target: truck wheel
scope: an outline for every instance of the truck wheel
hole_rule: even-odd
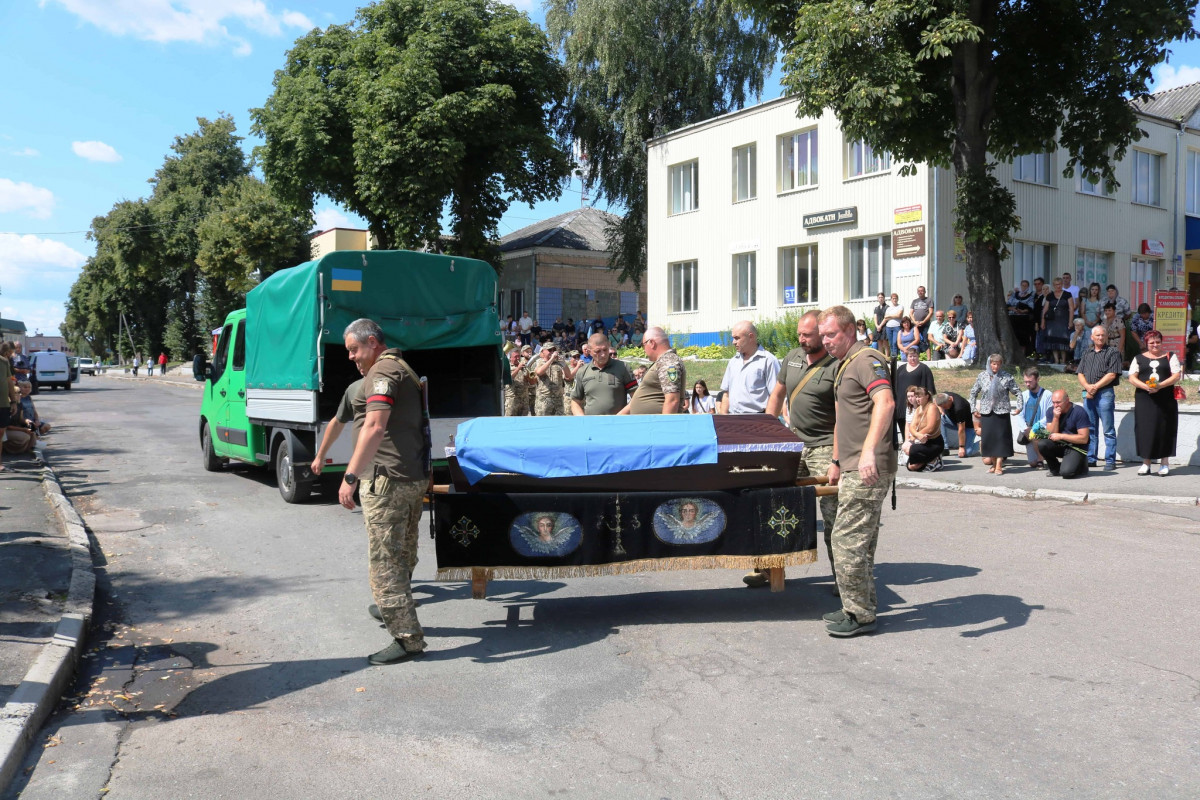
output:
[[[202,435],[203,466],[206,471],[213,472],[219,471],[222,466],[222,459],[215,455],[209,426],[205,425]]]
[[[288,438],[284,437],[278,444],[275,454],[275,473],[280,493],[285,502],[292,504],[304,502],[311,495],[312,487],[312,481],[296,480],[293,474],[291,451]]]

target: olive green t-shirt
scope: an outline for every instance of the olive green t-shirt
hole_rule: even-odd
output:
[[[344,425],[353,422],[358,416],[356,412],[361,408],[365,417],[365,399],[361,395],[361,388],[364,382],[364,378],[360,378],[349,385],[345,391],[339,404],[335,419]],[[361,425],[361,421],[355,427],[356,432]]]
[[[577,372],[570,397],[582,405],[585,415],[610,415],[619,413],[627,404],[628,393],[636,388],[637,384],[626,364],[622,360],[610,359],[603,369],[597,367],[594,362],[586,364]]]
[[[387,349],[380,357],[365,377],[360,395],[365,398],[363,417],[355,416],[357,426],[367,412],[386,409],[390,411],[385,434],[374,457],[373,466],[391,478],[414,481],[426,478],[423,460],[423,429],[421,390],[410,368],[399,357],[402,352],[398,349]]]
[[[671,348],[662,354],[653,364],[649,365],[641,383],[629,402],[631,414],[662,414],[666,393],[683,393],[686,382],[686,370],[681,358]],[[680,413],[686,413],[688,404],[680,402]]]
[[[834,383],[837,370],[837,362],[825,353],[814,365],[809,366],[807,353],[801,348],[795,348],[788,353],[782,361],[776,382],[785,386],[789,412],[789,425],[807,447],[831,446],[834,440],[835,406]],[[792,399],[796,387],[803,381],[810,370],[817,370],[807,381],[802,389]]]
[[[878,352],[870,349],[861,355],[855,355],[866,348],[862,342],[857,342],[838,364],[838,372],[835,380],[838,457],[842,471],[856,471],[864,442],[869,430],[875,395],[880,391],[892,392],[888,364]],[[896,454],[893,447],[890,423],[875,447],[877,469],[881,473],[896,471]]]

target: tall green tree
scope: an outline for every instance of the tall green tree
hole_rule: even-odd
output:
[[[223,116],[213,120],[199,118],[197,131],[175,138],[170,153],[150,181],[154,189],[146,199],[119,201],[107,214],[95,218],[88,236],[96,242],[96,254],[89,259],[70,293],[64,325],[67,335],[87,341],[96,353],[155,356],[164,349],[174,358],[187,358],[203,345],[206,330],[220,324],[229,311],[242,305],[246,290],[271,272],[310,259],[310,217],[287,208],[250,174],[249,163],[231,117]],[[132,338],[116,336],[122,315]]]
[[[564,72],[554,58],[544,33],[510,5],[490,0],[384,0],[360,9],[353,23],[314,31],[296,41],[274,79],[274,91],[262,108],[252,110],[255,131],[266,143],[255,151],[271,187],[301,210],[310,211],[315,197],[324,194],[365,219],[381,247],[434,248],[496,261],[497,222],[512,202],[534,203],[558,196],[571,164],[554,123],[565,92]],[[451,240],[442,240],[442,212],[449,213]]]
[[[956,186],[956,226],[966,239],[968,284],[980,351],[1016,356],[1016,345],[1004,311],[1004,286],[999,267],[1018,224],[1013,195],[993,176],[994,160],[1062,148],[1069,154],[1063,172],[1116,186],[1114,165],[1141,136],[1129,99],[1146,94],[1153,67],[1165,59],[1170,41],[1195,37],[1190,21],[1198,0],[1106,0],[1019,2],[1008,0],[828,0],[742,0],[784,42],[784,86],[798,97],[800,116],[819,116],[827,107],[835,113],[847,138],[860,139],[900,160],[954,167]]]
[[[759,97],[778,50],[764,22],[747,18],[731,0],[546,0],[546,27],[567,68],[570,90],[567,129],[586,154],[588,168],[583,179],[610,202],[624,207],[626,214],[606,232],[614,268],[620,269],[620,277],[639,285],[646,268],[647,208],[646,140],[742,107],[748,99]]]

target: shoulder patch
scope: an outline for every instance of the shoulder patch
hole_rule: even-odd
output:
[[[876,377],[882,379],[890,379],[890,374],[887,368],[878,362],[874,362],[873,367],[873,372]]]
[[[669,382],[675,383],[679,381],[680,375],[678,366],[674,365],[669,365],[666,371],[666,374]]]
[[[392,386],[390,381],[385,378],[375,378],[373,384],[373,394],[389,396],[392,394]]]

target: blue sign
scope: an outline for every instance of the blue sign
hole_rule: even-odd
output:
[[[784,304],[793,304],[797,303],[797,294],[795,286],[784,286]]]

